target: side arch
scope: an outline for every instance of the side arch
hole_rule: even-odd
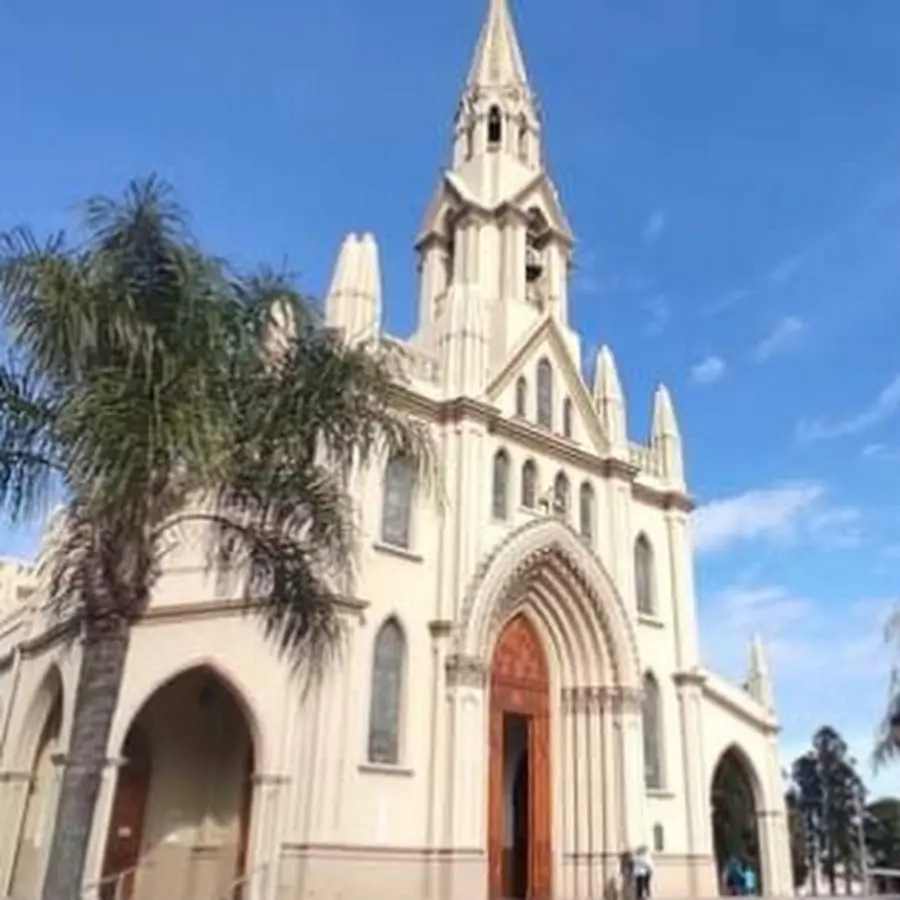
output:
[[[120,709],[110,737],[110,755],[116,756],[121,754],[129,730],[147,704],[163,689],[183,675],[196,670],[207,670],[228,690],[243,715],[252,741],[254,758],[258,771],[267,771],[270,761],[270,741],[266,738],[256,702],[250,699],[252,693],[238,674],[215,657],[203,655],[184,660],[150,682],[128,704]]]
[[[54,660],[48,666],[26,706],[13,756],[14,767],[23,771],[30,771],[43,731],[54,708],[58,703],[61,713],[61,722],[65,722],[67,709],[64,678],[60,666]]]
[[[530,607],[559,640],[567,638],[569,659],[560,659],[562,679],[570,684],[612,684],[640,691],[641,673],[636,638],[621,597],[604,566],[567,523],[555,518],[540,518],[512,531],[481,563],[465,595],[455,633],[454,649],[458,654],[488,661],[492,644],[505,621],[524,607]]]

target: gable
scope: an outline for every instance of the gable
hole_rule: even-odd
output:
[[[525,419],[537,427],[537,408],[537,369],[540,361],[545,358],[551,366],[553,391],[551,434],[564,438],[564,405],[567,398],[571,403],[571,440],[598,455],[607,453],[609,443],[594,407],[593,402],[558,324],[551,315],[546,315],[528,332],[514,349],[507,362],[492,380],[487,389],[488,400],[510,418],[518,417],[516,399],[519,378],[524,378],[526,386]]]
[[[436,234],[445,235],[444,221],[448,212],[458,209],[462,205],[472,205],[474,202],[466,188],[454,174],[448,171],[441,180],[430,201],[416,239],[417,246],[431,235]]]

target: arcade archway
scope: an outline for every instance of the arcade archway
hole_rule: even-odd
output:
[[[156,690],[135,717],[124,743],[108,831],[103,866],[104,892],[119,900],[129,900],[165,896],[189,896],[198,900],[217,900],[232,890],[246,870],[254,761],[253,728],[244,704],[232,687],[213,669],[203,666],[185,671]]]
[[[713,841],[720,894],[728,894],[727,871],[735,863],[753,868],[756,878],[756,893],[763,892],[758,817],[758,791],[755,773],[745,755],[736,747],[732,746],[721,755],[713,772],[711,788],[711,802]]]

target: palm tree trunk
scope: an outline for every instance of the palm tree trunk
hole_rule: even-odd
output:
[[[76,694],[71,734],[58,803],[48,865],[43,886],[42,900],[72,900],[80,894],[96,805],[108,752],[108,742],[121,685],[129,643],[129,627],[124,617],[112,616],[97,620],[87,619]]]

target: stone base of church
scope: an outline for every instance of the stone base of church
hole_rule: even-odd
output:
[[[436,900],[487,900],[487,864],[485,854],[478,850],[429,853],[423,850],[356,846],[285,847],[275,897],[279,900]],[[656,855],[653,894],[655,900],[693,897],[713,898],[719,895],[714,862],[708,856]],[[588,864],[563,864],[562,880],[568,883],[554,888],[553,897],[559,900],[622,900],[621,882],[615,874],[618,857],[611,856]]]

